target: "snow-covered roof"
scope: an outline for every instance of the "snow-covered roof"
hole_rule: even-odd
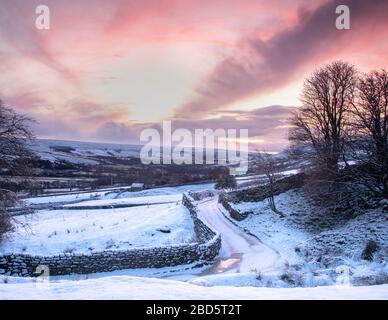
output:
[[[132,183],[131,186],[133,188],[143,188],[144,187],[144,183]]]

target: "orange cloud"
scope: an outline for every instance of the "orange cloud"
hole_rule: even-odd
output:
[[[386,17],[388,10],[388,2],[381,0],[370,2],[359,0],[347,1],[350,8],[352,28],[351,30],[337,30],[334,23],[336,18],[335,9],[342,1],[332,0],[311,11],[300,10],[298,20],[295,24],[277,33],[271,38],[264,41],[259,37],[246,35],[242,37],[240,47],[249,49],[236,52],[222,60],[196,88],[196,93],[193,98],[183,104],[176,112],[176,117],[183,117],[187,115],[198,114],[203,116],[254,94],[262,94],[286,85],[306,70],[306,66],[312,67],[327,60],[340,59],[347,60],[351,55],[354,62],[362,60],[360,54],[374,52],[384,56],[387,56],[387,48],[384,44],[385,34],[388,27],[388,21]],[[352,54],[356,52],[360,53],[358,57]]]

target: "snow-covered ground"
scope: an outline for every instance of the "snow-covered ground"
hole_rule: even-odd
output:
[[[63,206],[66,208],[70,208],[75,207],[79,208],[98,207],[102,207],[109,206],[113,207],[118,206],[144,205],[159,204],[176,202],[180,202],[182,199],[182,194],[173,194],[169,195],[157,196],[137,197],[127,198],[109,199],[93,200]]]
[[[199,191],[215,188],[213,183],[156,188],[133,192],[121,192],[116,189],[111,190],[107,189],[86,193],[30,198],[25,200],[26,204],[49,205],[47,204],[62,205],[68,203],[73,207],[82,208],[78,210],[53,210],[42,209],[31,215],[15,217],[19,221],[28,223],[28,229],[19,224],[15,230],[0,247],[0,253],[20,253],[40,255],[50,255],[71,252],[84,253],[107,249],[113,250],[160,245],[167,245],[194,242],[195,238],[192,221],[187,210],[181,205],[182,193],[189,191]],[[123,205],[139,207],[115,208],[113,207]],[[92,209],[100,206],[112,208],[105,209]]]
[[[263,242],[277,251],[284,260],[291,264],[301,262],[301,257],[295,252],[295,248],[300,244],[308,240],[313,235],[299,228],[295,225],[290,224],[289,219],[282,219],[270,209],[268,202],[265,200],[258,202],[245,202],[237,204],[232,204],[233,207],[241,212],[251,212],[246,219],[238,223],[239,226],[255,235]],[[296,214],[302,210],[307,211],[311,210],[305,200],[301,198],[299,194],[293,191],[290,191],[282,194],[275,196],[275,202],[278,210],[287,216]],[[226,216],[230,217],[228,211],[220,206]]]
[[[221,233],[222,245],[220,256],[213,265],[199,267],[195,264],[157,269],[135,269],[85,275],[75,275],[51,277],[50,283],[40,283],[31,278],[0,277],[0,299],[388,299],[388,285],[372,286],[336,286],[335,270],[322,270],[322,265],[317,263],[307,264],[304,257],[298,254],[295,249],[308,249],[312,246],[321,252],[327,244],[326,239],[333,239],[338,242],[341,232],[348,237],[362,225],[361,231],[367,234],[372,229],[384,239],[387,229],[381,229],[382,216],[367,215],[368,219],[360,218],[339,225],[337,230],[331,231],[327,228],[335,217],[327,217],[320,225],[327,233],[319,232],[312,226],[323,219],[312,210],[311,205],[295,189],[274,197],[278,208],[286,217],[282,219],[271,211],[266,201],[241,203],[232,205],[238,210],[251,212],[247,219],[240,222],[232,221],[227,212],[217,201],[217,196],[197,202],[201,218],[214,229]],[[12,252],[41,255],[50,255],[68,252],[84,253],[108,249],[113,250],[195,242],[195,236],[192,221],[187,210],[181,203],[182,192],[214,190],[214,183],[157,188],[134,192],[119,192],[108,190],[82,194],[29,199],[30,203],[57,203],[76,202],[68,206],[85,207],[77,210],[41,210],[32,215],[18,216],[19,220],[28,219],[30,230],[19,227],[0,247],[0,254]],[[380,264],[373,266],[368,262],[353,264],[349,262],[353,278],[370,277],[373,268],[376,278],[388,273],[388,266]],[[88,206],[140,205],[128,208],[92,209]],[[368,283],[361,281],[357,285]]]
[[[300,248],[307,255],[309,259],[315,259],[320,256],[323,262],[330,263],[333,257],[340,256],[352,259],[356,259],[360,257],[368,241],[372,240],[379,244],[379,250],[376,255],[376,260],[381,259],[387,258],[388,254],[388,218],[387,213],[382,210],[382,208],[378,208],[373,210],[367,210],[358,216],[348,220],[332,228],[323,231],[314,236],[310,241],[303,244]]]
[[[260,184],[267,180],[266,175],[264,174],[261,174],[257,175],[248,175],[238,176],[236,177],[236,181],[238,186],[247,186],[255,184]],[[301,171],[298,169],[290,169],[292,170],[287,170],[277,173],[277,175],[285,177],[288,176],[294,175],[299,173]]]
[[[98,143],[86,142],[39,139],[31,143],[32,149],[40,156],[42,160],[57,161],[66,161],[78,164],[99,164],[98,157],[102,156],[105,157],[114,157],[118,158],[139,157],[140,145],[126,145],[120,144]],[[61,151],[61,150],[66,150],[67,147],[68,151]]]
[[[334,214],[322,213],[307,200],[299,190],[290,190],[275,197],[276,208],[285,216],[282,218],[270,209],[267,200],[256,202],[244,202],[231,205],[237,210],[250,213],[247,218],[240,222],[234,221],[241,229],[254,235],[263,243],[278,252],[283,268],[280,274],[280,280],[266,274],[260,274],[258,282],[245,277],[245,281],[252,283],[260,282],[264,285],[279,286],[309,286],[330,285],[336,282],[340,274],[338,270],[347,270],[350,282],[356,285],[388,283],[387,249],[388,238],[387,217],[380,209],[368,211],[354,218]],[[379,250],[375,253],[373,262],[361,260],[361,254],[369,240],[377,241]],[[228,212],[220,205],[225,216],[231,219]]]
[[[214,264],[214,266],[207,273],[215,274],[227,272],[264,272],[273,271],[276,267],[278,260],[278,256],[276,252],[253,237],[244,232],[224,217],[219,209],[218,204],[217,197],[200,202],[199,206],[200,212],[200,217],[209,225],[214,229],[221,233],[222,244],[220,256],[220,260]]]
[[[188,300],[193,299],[226,299],[230,300],[241,299],[253,300],[258,299],[381,299],[388,299],[388,285],[358,287],[336,286],[330,286],[311,288],[264,288],[224,286],[206,287],[180,281],[150,278],[141,278],[129,276],[115,276],[109,277],[76,281],[65,280],[45,283],[35,282],[30,279],[22,279],[8,278],[8,283],[0,284],[0,299],[101,299],[153,299],[157,300],[178,299]]]
[[[40,197],[35,197],[22,200],[28,205],[50,204],[61,203],[81,201],[99,198],[104,196],[110,192],[104,191],[95,191],[97,192],[77,193],[72,193],[61,195],[55,195]]]
[[[215,183],[201,183],[199,184],[185,185],[170,187],[162,187],[154,188],[136,192],[124,192],[118,195],[117,198],[126,198],[139,197],[154,196],[177,195],[177,194],[181,195],[186,192],[194,192],[208,190],[213,190]]]
[[[195,236],[193,228],[193,224],[188,211],[183,205],[175,203],[116,209],[94,210],[55,210],[51,211],[43,210],[33,215],[19,216],[18,219],[29,224],[29,228],[25,229],[20,225],[0,247],[0,253],[21,253],[39,255],[51,255],[69,252],[84,253],[108,249],[115,250],[142,247],[150,247],[174,244],[195,242]]]
[[[200,184],[186,185],[170,187],[159,187],[133,192],[128,191],[122,192],[115,192],[115,190],[126,189],[125,187],[120,188],[106,189],[98,190],[94,192],[76,193],[71,193],[63,195],[55,195],[29,198],[24,200],[25,203],[29,205],[49,204],[66,203],[71,203],[89,200],[102,200],[118,198],[119,199],[124,199],[141,197],[164,196],[175,196],[181,198],[183,193],[191,191],[192,192],[207,190],[214,190],[214,183],[202,183]]]

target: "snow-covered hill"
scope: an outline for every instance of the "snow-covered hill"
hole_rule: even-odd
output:
[[[81,142],[77,141],[49,140],[41,140],[39,139],[32,142],[31,147],[42,160],[57,161],[65,161],[77,164],[99,164],[99,157],[105,157],[126,158],[131,157],[138,158],[141,146],[137,145],[110,144],[106,143]]]

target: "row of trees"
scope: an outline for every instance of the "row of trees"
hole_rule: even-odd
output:
[[[388,74],[386,70],[374,71],[367,74],[360,74],[353,65],[341,61],[337,61],[319,69],[305,80],[302,96],[303,105],[294,115],[292,121],[293,127],[290,132],[289,139],[296,146],[304,146],[303,154],[313,166],[310,182],[310,192],[314,192],[319,196],[325,195],[325,200],[330,197],[337,202],[346,198],[344,195],[349,194],[349,186],[359,186],[373,196],[388,199]]]

